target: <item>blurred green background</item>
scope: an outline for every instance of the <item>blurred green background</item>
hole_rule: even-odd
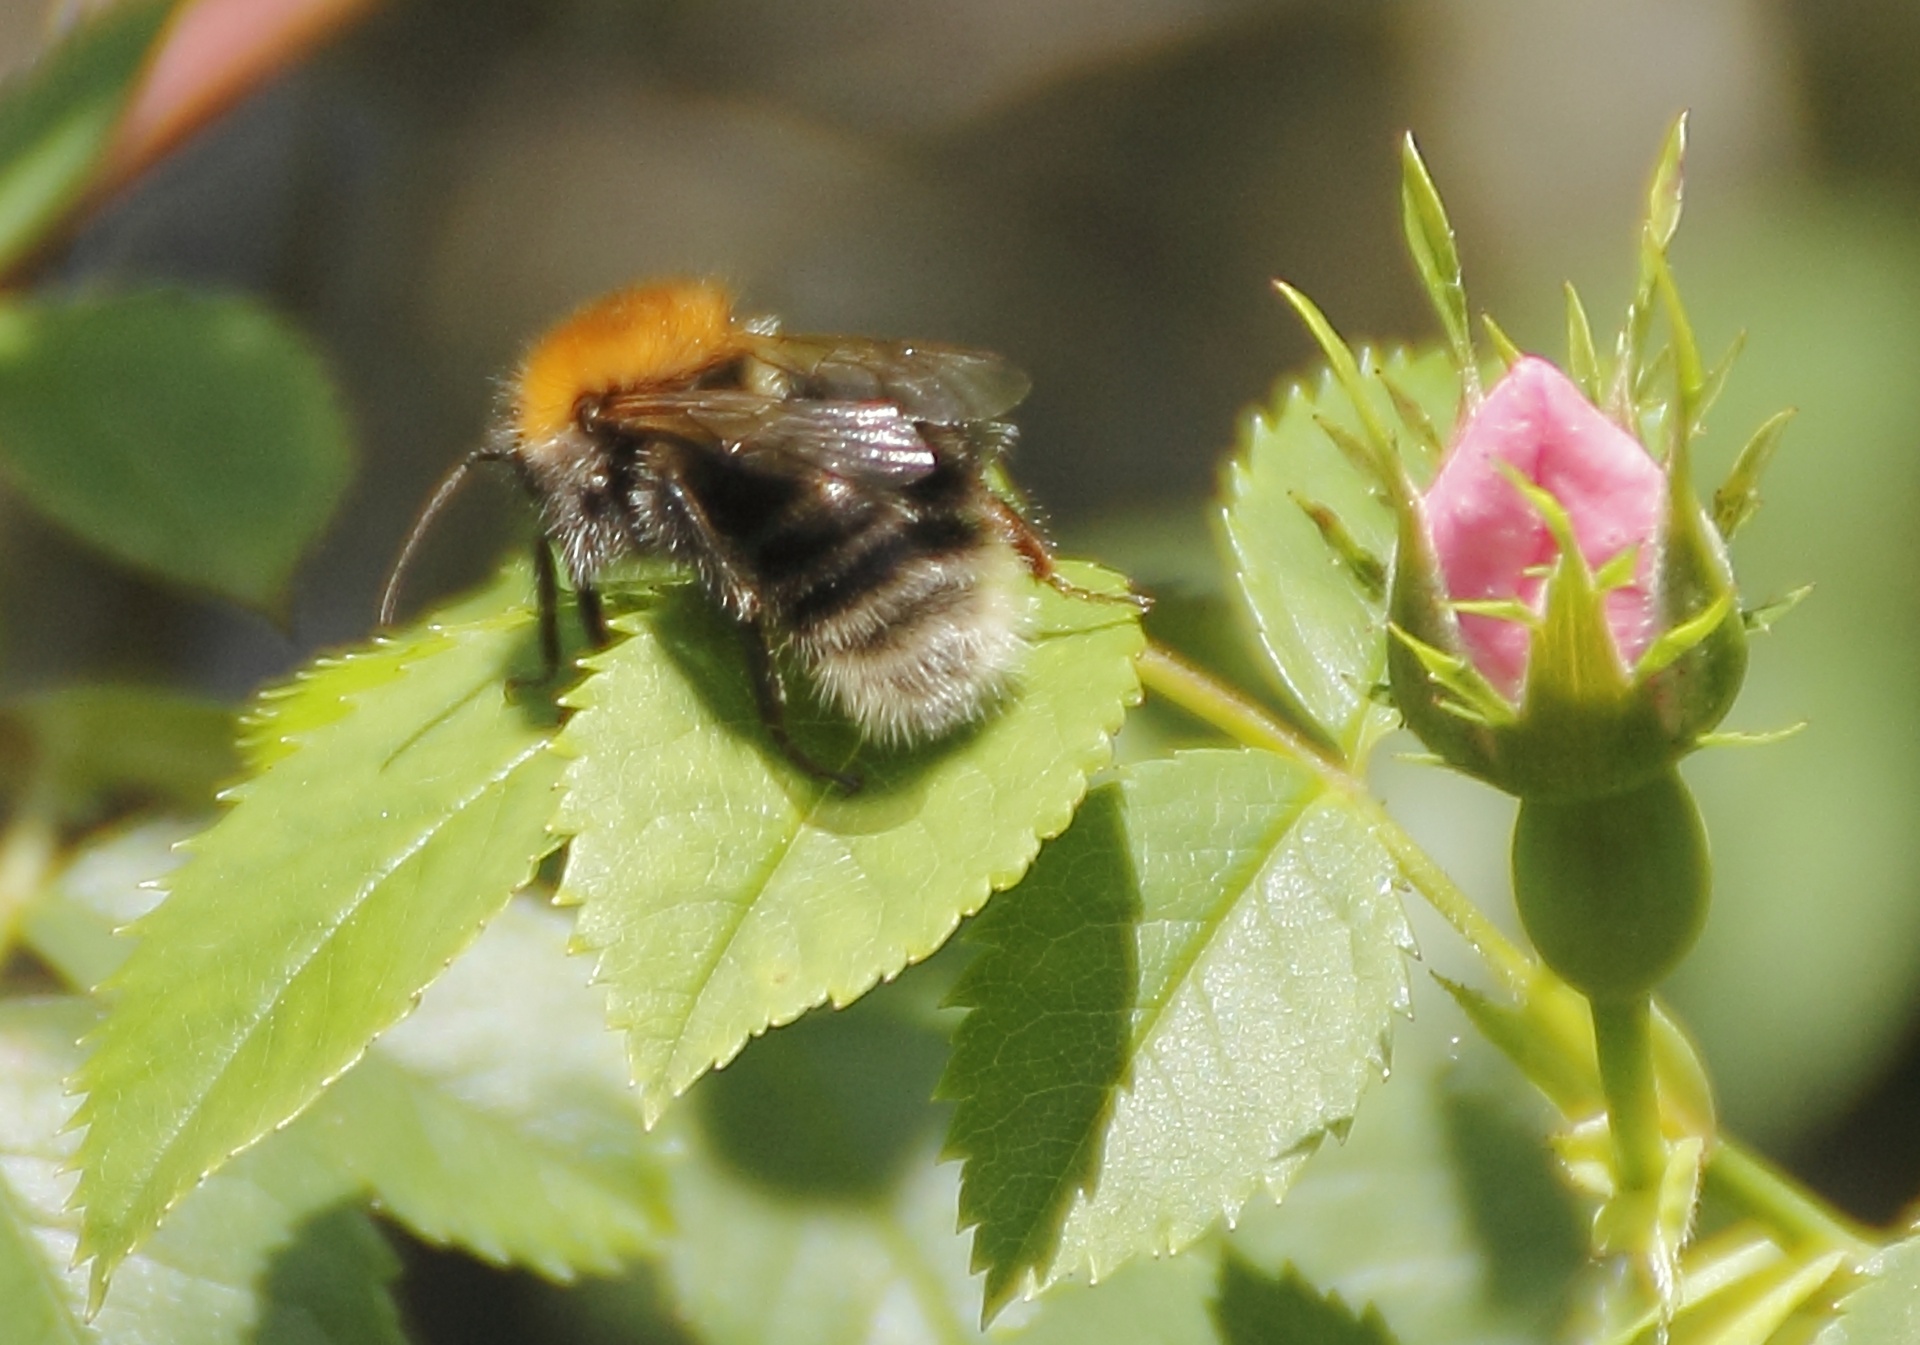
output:
[[[1709,485],[1759,419],[1784,404],[1801,409],[1737,559],[1750,601],[1813,582],[1814,597],[1759,646],[1736,728],[1810,727],[1782,747],[1711,754],[1691,767],[1714,836],[1720,885],[1707,938],[1672,990],[1714,1070],[1728,1121],[1863,1218],[1889,1220],[1920,1192],[1920,554],[1920,9],[1905,0],[1297,0],[396,0],[203,136],[82,233],[43,279],[55,285],[167,278],[265,294],[323,343],[358,431],[363,471],[323,548],[307,562],[287,629],[140,583],[0,502],[0,660],[9,692],[99,675],[142,676],[237,697],[317,648],[364,636],[397,541],[434,477],[479,439],[520,343],[578,300],[638,276],[713,272],[794,326],[976,342],[1005,352],[1035,376],[1016,471],[1064,536],[1164,592],[1203,594],[1212,583],[1209,492],[1244,408],[1308,358],[1308,344],[1267,287],[1276,274],[1302,286],[1351,337],[1404,342],[1433,334],[1398,244],[1396,135],[1414,128],[1460,229],[1471,296],[1529,347],[1560,354],[1559,280],[1576,280],[1599,327],[1624,296],[1643,181],[1666,122],[1692,108],[1689,205],[1675,260],[1704,342],[1717,351],[1742,327],[1751,335],[1702,457]],[[1473,893],[1503,903],[1507,804],[1473,785],[1388,761],[1379,778],[1404,818]],[[416,579],[420,598],[470,577],[531,522],[503,486],[462,502]],[[419,1254],[496,1328],[511,1315],[489,1271]],[[24,61],[42,30],[32,4],[0,12],[0,66]],[[477,1328],[415,1306],[429,1335],[468,1340]],[[1449,936],[1425,929],[1429,963],[1449,967]]]

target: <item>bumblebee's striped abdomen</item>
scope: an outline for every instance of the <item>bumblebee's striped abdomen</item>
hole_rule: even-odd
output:
[[[988,516],[984,487],[967,463],[947,464],[904,489],[881,491],[823,473],[793,474],[758,469],[721,454],[707,452],[688,464],[687,483],[711,526],[708,532],[729,554],[699,568],[725,604],[760,624],[811,676],[826,701],[855,721],[868,736],[896,742],[934,738],[976,717],[998,696],[1021,649],[1017,585],[1021,562]]]

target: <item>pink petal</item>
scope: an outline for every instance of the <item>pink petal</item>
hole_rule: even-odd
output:
[[[1597,569],[1627,548],[1639,544],[1635,581],[1606,595],[1607,618],[1625,667],[1637,660],[1655,635],[1654,573],[1666,502],[1665,472],[1634,438],[1599,412],[1576,385],[1543,358],[1525,357],[1496,385],[1463,431],[1425,497],[1429,526],[1449,596],[1455,599],[1519,599],[1538,611],[1544,580],[1527,572],[1550,564],[1557,556],[1556,543],[1535,509],[1495,465],[1502,461],[1555,497],[1572,519],[1576,540],[1589,566]],[[1516,699],[1523,684],[1531,632],[1517,623],[1470,615],[1461,617],[1462,638],[1476,666],[1503,694]]]

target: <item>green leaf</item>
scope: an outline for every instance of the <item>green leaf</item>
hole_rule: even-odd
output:
[[[419,1010],[390,1032],[297,1123],[335,1163],[363,1180],[383,1211],[429,1242],[456,1245],[492,1262],[526,1265],[555,1280],[570,1280],[579,1272],[612,1273],[626,1259],[653,1246],[665,1215],[659,1161],[639,1122],[619,1041],[605,1030],[599,998],[587,985],[584,966],[566,958],[567,919],[523,901],[510,904],[424,997]]]
[[[1394,521],[1366,478],[1354,469],[1315,423],[1320,415],[1350,426],[1356,418],[1345,396],[1329,379],[1313,389],[1286,386],[1269,409],[1257,413],[1242,426],[1239,452],[1227,471],[1225,532],[1230,564],[1282,686],[1328,740],[1354,762],[1395,720],[1368,692],[1386,677],[1386,619],[1384,602],[1331,554],[1319,531],[1293,501],[1298,494],[1336,513],[1358,546],[1383,560],[1394,553]],[[1446,355],[1434,352],[1412,359],[1398,354],[1385,360],[1384,374],[1403,395],[1422,406],[1433,424],[1452,425],[1459,386]],[[1392,414],[1393,401],[1382,388],[1374,415]]]
[[[417,995],[500,909],[553,843],[547,831],[560,764],[546,749],[553,718],[551,706],[508,689],[509,670],[537,657],[531,613],[508,605],[519,578],[512,575],[489,595],[495,614],[428,628],[310,668],[272,711],[261,735],[281,740],[283,753],[263,774],[230,792],[231,810],[194,843],[167,900],[135,927],[140,945],[105,987],[114,1005],[77,1084],[87,1092],[78,1202],[86,1209],[80,1255],[94,1257],[97,1286],[184,1192],[237,1151],[297,1114],[381,1032],[405,1015]]]
[[[1219,1291],[1211,1308],[1224,1345],[1397,1345],[1378,1312],[1370,1307],[1358,1315],[1336,1294],[1321,1295],[1289,1264],[1278,1277],[1264,1274],[1236,1255],[1230,1255],[1222,1261]]]
[[[329,518],[352,471],[347,430],[328,380],[308,344],[278,319],[246,300],[158,291],[56,304],[21,301],[0,308],[0,477],[40,510],[95,546],[163,577],[271,611],[281,607],[295,563]]]
[[[31,794],[63,821],[83,825],[114,805],[155,802],[188,810],[210,808],[216,788],[237,774],[232,712],[213,702],[156,688],[129,686],[72,686],[22,697],[0,705],[0,741],[11,749],[0,753],[0,786]]]
[[[64,1128],[73,1105],[61,1082],[80,1061],[74,1042],[94,1018],[90,1004],[69,1000],[12,1000],[0,1006],[0,1272],[1,1335],[10,1342],[113,1345],[117,1342],[190,1341],[197,1345],[236,1345],[251,1340],[376,1345],[403,1340],[386,1286],[398,1269],[392,1253],[362,1213],[337,1203],[351,1196],[351,1183],[288,1135],[276,1136],[189,1195],[142,1253],[127,1259],[98,1315],[87,1321],[87,1275],[71,1264],[79,1217],[65,1207],[76,1135]]]
[[[1097,1279],[1133,1256],[1178,1251],[1263,1188],[1277,1199],[1321,1139],[1346,1127],[1367,1084],[1383,1072],[1392,1022],[1407,1007],[1410,936],[1392,885],[1393,865],[1361,822],[1345,813],[1309,773],[1265,752],[1200,751],[1126,769],[1121,779],[1126,855],[1111,857],[1116,819],[1109,801],[1017,890],[1002,897],[985,933],[991,945],[961,987],[974,1012],[962,1027],[943,1093],[960,1098],[949,1149],[968,1155],[966,1218],[979,1221],[975,1258],[990,1265],[989,1305],[1030,1277],[1039,1284],[1084,1270]],[[1058,945],[1042,954],[1024,944],[1042,937]],[[1031,1091],[1046,1077],[1056,1091],[1036,1100]],[[1114,1041],[1117,1014],[1125,1016],[1125,1041]]]
[[[1072,1202],[1094,1185],[1101,1130],[1111,1121],[1115,1098],[1127,1075],[1133,1002],[1138,989],[1139,887],[1129,858],[1119,789],[1110,787],[1093,792],[1066,833],[1047,846],[1021,886],[997,899],[968,929],[967,943],[981,951],[952,991],[951,1003],[972,1009],[956,1038],[948,1070],[937,1095],[955,1102],[947,1155],[966,1159],[960,1206],[960,1224],[975,1228],[972,1269],[986,1271],[984,1314],[990,1318],[1020,1289],[1029,1272],[1045,1273]]]
[[[1902,1345],[1920,1338],[1920,1238],[1909,1238],[1881,1252],[1870,1269],[1871,1278],[1841,1301],[1838,1317],[1819,1334],[1815,1345]]]
[[[79,26],[35,67],[12,78],[0,95],[0,273],[10,268],[39,243],[84,192],[159,31],[173,9],[171,3],[131,0],[103,10]]]
[[[578,708],[559,744],[574,760],[557,829],[573,838],[560,900],[580,904],[577,942],[596,952],[613,1024],[627,1030],[633,1072],[649,1122],[703,1072],[732,1058],[749,1037],[825,1001],[843,1005],[933,950],[996,889],[1016,883],[1044,838],[1064,829],[1138,689],[1132,661],[1143,642],[1131,610],[1123,605],[1072,600],[1034,584],[1032,638],[1013,696],[978,726],[912,752],[867,751],[858,762],[866,787],[848,796],[801,773],[770,740],[761,722],[733,623],[689,584],[671,584],[613,625],[628,638],[588,663],[597,673],[569,699]],[[816,761],[845,762],[853,742],[850,726],[808,708],[793,715],[793,732]],[[1089,567],[1061,566],[1076,584],[1113,583]]]
[[[584,966],[566,957],[566,918],[521,901],[508,906],[426,994],[417,1010],[382,1039],[291,1128],[338,1169],[358,1178],[389,1215],[429,1242],[457,1245],[491,1261],[527,1265],[562,1281],[581,1271],[612,1272],[627,1256],[652,1247],[664,1205],[655,1147],[642,1134],[619,1041],[606,1031],[598,996],[587,986]],[[28,943],[74,984],[88,987],[107,976],[134,944],[112,930],[144,914],[158,899],[152,887],[177,864],[178,823],[148,823],[83,848],[27,922]]]

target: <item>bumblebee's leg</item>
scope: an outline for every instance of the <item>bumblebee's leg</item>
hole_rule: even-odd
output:
[[[1037,530],[1008,501],[989,493],[989,507],[996,525],[1021,558],[1032,576],[1066,596],[1093,601],[1128,604],[1143,612],[1151,608],[1151,599],[1136,593],[1112,594],[1093,591],[1074,584],[1059,573],[1054,563],[1050,546]]]
[[[533,551],[542,664],[542,670],[536,682],[543,683],[553,680],[558,674],[561,658],[561,650],[558,625],[558,590],[554,558],[548,540],[543,536],[535,539]]]
[[[787,691],[763,630],[757,624],[742,622],[741,626],[760,715],[769,735],[786,758],[808,775],[850,794],[858,791],[863,785],[859,777],[831,770],[813,761],[793,742],[786,725]]]
[[[586,584],[576,585],[576,600],[582,626],[591,645],[597,649],[604,648],[609,642],[609,633],[600,596],[596,588]]]

